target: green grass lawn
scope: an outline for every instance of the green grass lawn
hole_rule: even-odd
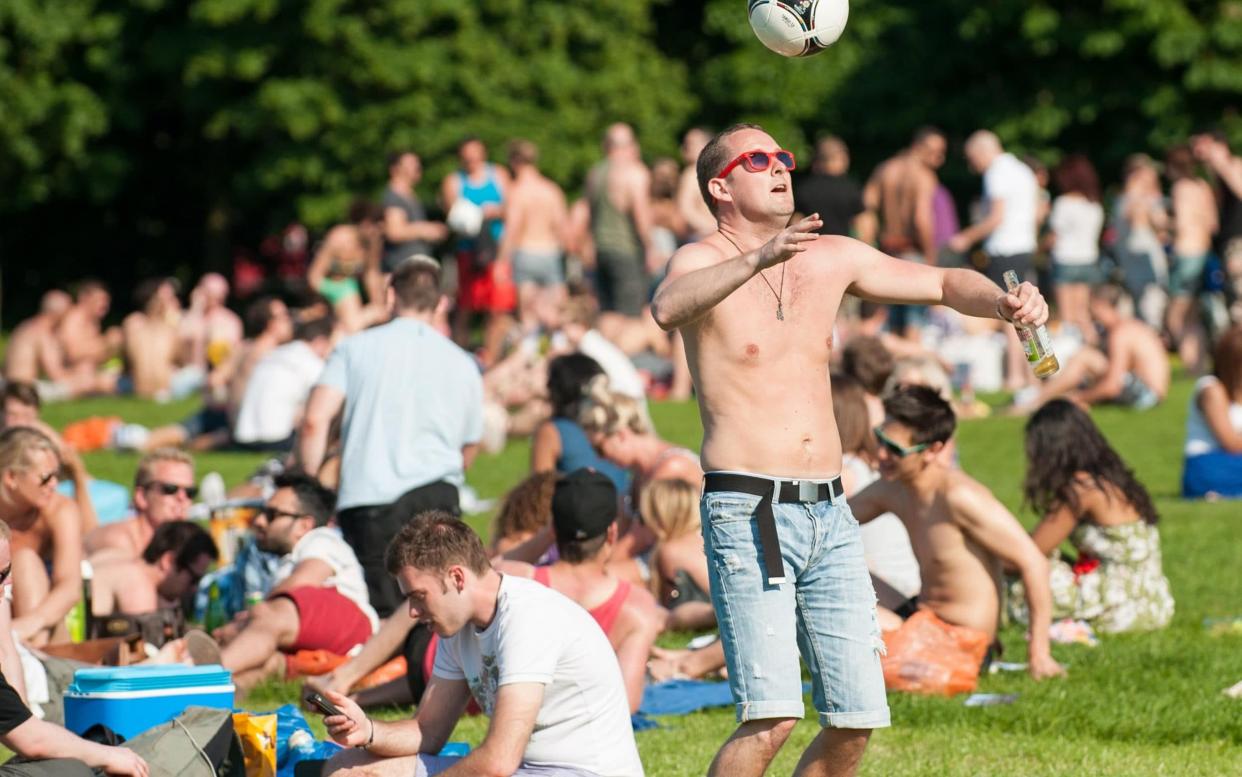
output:
[[[1069,668],[1067,678],[1036,684],[1020,673],[984,677],[979,690],[1021,694],[1012,706],[967,709],[957,700],[890,695],[894,726],[874,734],[862,772],[868,775],[1211,775],[1242,774],[1242,701],[1227,699],[1220,691],[1242,679],[1242,637],[1209,637],[1202,628],[1204,618],[1242,614],[1242,575],[1239,571],[1241,504],[1187,503],[1177,498],[1185,414],[1192,383],[1181,377],[1164,406],[1141,415],[1107,407],[1094,413],[1099,425],[1153,494],[1161,515],[1165,565],[1177,602],[1177,614],[1170,628],[1155,634],[1104,637],[1098,647],[1054,646],[1054,656]],[[1022,420],[1000,417],[963,423],[958,439],[964,469],[987,485],[1029,526],[1036,517],[1021,509],[1020,485],[1023,475]],[[734,727],[731,709],[660,720],[663,729],[637,734],[648,775],[701,775],[719,745]],[[192,410],[192,404],[148,405],[129,400],[97,400],[50,407],[45,415],[55,426],[87,415],[114,414],[152,425],[172,421]],[[527,470],[528,444],[513,442],[499,455],[481,457],[468,478],[483,497],[499,497]],[[697,447],[700,429],[694,405],[667,403],[652,408],[660,432],[675,442]],[[231,486],[241,480],[262,457],[242,454],[213,454],[200,457],[200,472],[219,470]],[[86,457],[95,475],[129,482],[136,457],[102,452]],[[244,701],[250,709],[263,710],[297,699],[296,684],[268,683]],[[790,774],[800,751],[817,732],[813,722],[801,723],[770,773]],[[1020,630],[1004,631],[1005,660],[1024,661],[1025,648]],[[485,732],[485,720],[471,719],[461,723],[454,738],[477,743]],[[470,520],[481,531],[486,531],[486,515]],[[394,709],[381,717],[409,714]]]

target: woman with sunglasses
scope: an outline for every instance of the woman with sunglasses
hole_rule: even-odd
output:
[[[67,637],[64,618],[82,596],[81,575],[82,548],[81,517],[75,502],[55,491],[61,465],[56,444],[41,432],[27,427],[17,427],[0,432],[0,518],[12,531],[13,629],[22,640],[35,647]]]
[[[1065,400],[1054,400],[1041,407],[1026,424],[1027,471],[1024,488],[1026,501],[1044,516],[1031,535],[1039,550],[1051,556],[1050,573],[1054,619],[1070,618],[1089,622],[1097,631],[1111,633],[1164,628],[1173,616],[1174,602],[1163,569],[1157,512],[1147,491],[1119,457],[1084,410]],[[1015,583],[1009,600],[1011,617],[1024,624],[1028,620],[1020,583]],[[1057,551],[1066,540],[1077,550],[1077,560],[1070,562]]]
[[[696,166],[701,193],[718,222],[718,232],[678,250],[651,307],[654,319],[664,330],[681,330],[703,418],[705,487],[702,512],[713,599],[728,660],[730,685],[743,724],[719,752],[708,774],[738,777],[762,774],[804,710],[798,655],[802,651],[809,665],[821,732],[803,767],[854,773],[872,729],[890,725],[881,666],[874,644],[874,593],[863,558],[859,533],[840,488],[841,446],[833,414],[828,370],[837,313],[846,292],[873,302],[947,305],[968,315],[1039,325],[1047,319],[1047,304],[1030,283],[1009,294],[973,270],[936,268],[898,260],[847,237],[817,235],[823,221],[815,214],[789,224],[795,209],[789,174],[796,160],[758,125],[735,125],[716,135],[702,151]],[[825,534],[839,539],[819,553]]]

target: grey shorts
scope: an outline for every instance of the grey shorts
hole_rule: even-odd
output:
[[[1156,392],[1148,386],[1134,373],[1127,373],[1124,378],[1122,391],[1115,397],[1114,403],[1138,410],[1146,410],[1158,404],[1160,399]]]
[[[565,280],[561,253],[557,251],[540,251],[516,250],[513,256],[513,279],[516,284],[533,284],[540,287],[546,287],[564,284]]]

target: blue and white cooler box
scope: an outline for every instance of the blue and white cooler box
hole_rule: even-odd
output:
[[[190,666],[178,665],[156,666],[94,667],[77,670],[64,698],[66,728],[80,735],[94,725],[102,723],[127,739],[174,718],[191,705],[233,710],[235,689],[230,673],[219,665]]]

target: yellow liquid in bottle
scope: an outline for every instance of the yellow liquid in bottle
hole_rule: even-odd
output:
[[[1048,378],[1057,373],[1060,368],[1059,362],[1055,354],[1050,353],[1034,365],[1034,373],[1037,378],[1044,379]]]

